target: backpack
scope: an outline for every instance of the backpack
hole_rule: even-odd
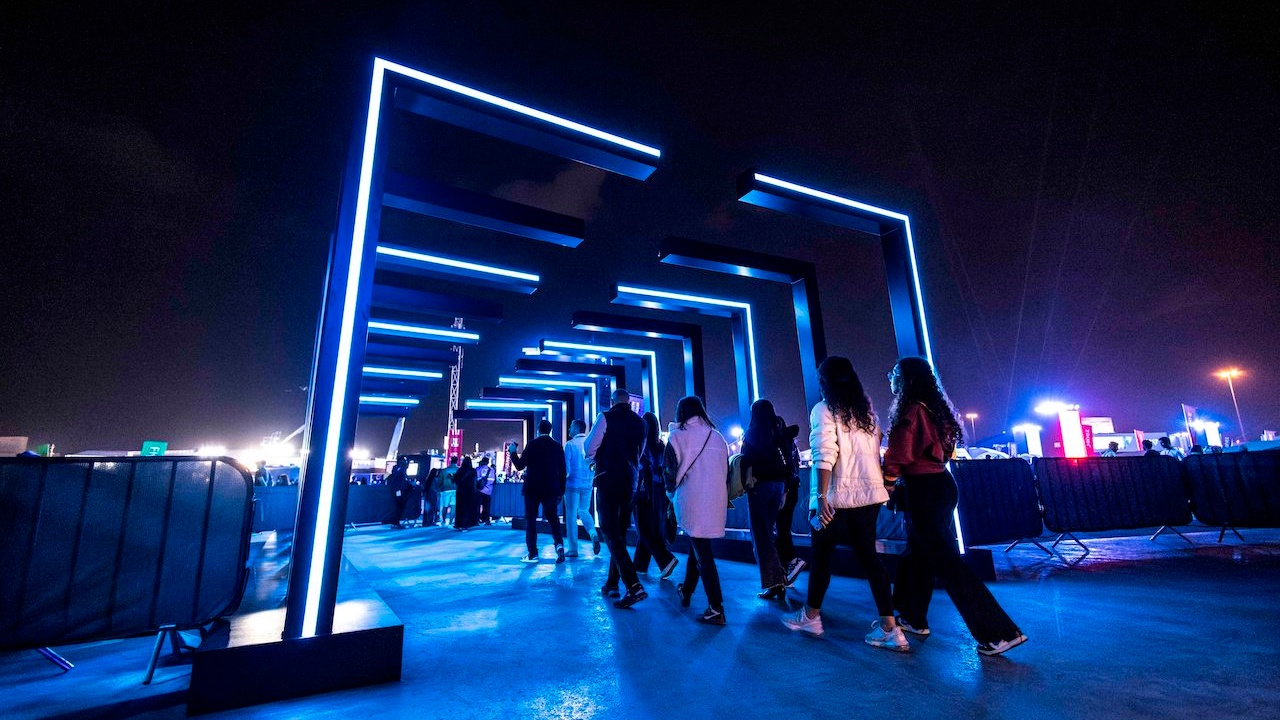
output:
[[[740,452],[730,457],[726,482],[728,494],[729,505],[732,509],[734,500],[746,494],[746,490],[749,483],[753,484],[751,478],[743,478],[741,463],[743,456]]]

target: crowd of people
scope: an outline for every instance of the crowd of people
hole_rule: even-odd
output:
[[[928,613],[936,579],[945,588],[977,643],[978,653],[995,656],[1023,643],[1027,638],[961,558],[951,524],[957,500],[957,485],[945,466],[962,438],[962,426],[930,363],[922,358],[901,358],[887,377],[895,399],[883,427],[850,360],[831,356],[819,366],[821,398],[810,413],[812,472],[808,506],[813,542],[806,603],[780,619],[787,628],[816,636],[823,634],[821,609],[830,584],[836,546],[848,545],[866,572],[877,615],[864,639],[871,646],[900,651],[909,650],[907,635],[929,635]],[[639,577],[653,560],[666,580],[680,563],[671,548],[678,524],[691,547],[677,591],[682,607],[690,607],[700,584],[707,604],[696,620],[712,625],[726,625],[725,603],[711,541],[725,536],[731,469],[730,442],[719,432],[699,397],[682,397],[664,443],[656,415],[635,413],[626,390],[618,389],[587,435],[585,424],[575,420],[564,446],[551,437],[551,423],[541,422],[538,436],[520,453],[514,444],[508,447],[514,466],[525,471],[526,564],[539,563],[537,522],[539,515],[549,522],[557,563],[579,554],[579,533],[587,534],[597,555],[602,543],[609,548],[610,568],[600,593],[619,609],[631,608],[649,596]],[[807,564],[796,556],[790,525],[799,490],[798,428],[777,415],[770,400],[756,400],[731,473],[744,480],[762,600],[781,600]],[[880,507],[891,502],[905,515],[908,545],[892,583],[876,552],[876,525]],[[628,553],[625,534],[634,520],[638,538],[634,556]],[[600,534],[586,507],[595,488]],[[558,506],[564,497],[567,533],[562,534]]]

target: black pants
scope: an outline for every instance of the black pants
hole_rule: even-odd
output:
[[[771,588],[785,585],[785,573],[778,554],[773,535],[778,519],[778,515],[785,493],[785,486],[782,481],[774,482],[757,482],[747,491],[750,528],[754,552],[760,575],[762,588]]]
[[[479,507],[479,512],[478,523],[487,524],[491,522],[491,518],[490,514],[492,499],[492,494],[478,493]]]
[[[455,502],[455,512],[454,527],[460,529],[469,528],[476,525],[477,508],[476,493],[474,489],[464,489],[460,485],[456,491]]]
[[[1021,632],[1004,611],[984,584],[961,559],[952,527],[953,512],[957,503],[957,486],[949,472],[934,474],[903,476],[895,501],[904,509],[908,536],[908,551],[899,563],[892,601],[907,622],[917,627],[928,627],[927,618],[935,577],[941,582],[975,639],[983,644],[1016,638]]]
[[[390,524],[393,525],[401,525],[409,497],[408,491],[402,490],[394,498],[394,503],[395,507],[394,516]]]
[[[423,525],[435,525],[439,523],[438,513],[439,511],[439,492],[433,489],[423,491]]]
[[[785,498],[776,520],[777,532],[775,542],[775,548],[782,566],[786,568],[796,557],[792,526],[794,515],[798,502],[798,487],[788,485]]]
[[[627,553],[626,532],[629,525],[634,493],[629,484],[619,487],[602,484],[598,487],[596,499],[598,507],[600,527],[610,551],[611,565],[610,574],[617,573],[628,588],[639,584],[638,575],[631,558]]]
[[[712,540],[708,538],[694,538],[690,537],[691,552],[686,564],[686,572],[681,591],[690,598],[697,587],[700,576],[703,581],[705,594],[711,607],[723,611],[723,598],[715,560],[712,551]]]
[[[637,573],[646,572],[651,559],[657,562],[658,568],[665,568],[674,558],[665,537],[666,516],[668,500],[663,489],[658,488],[655,495],[653,486],[646,484],[646,488],[636,492],[633,497],[633,515],[638,537],[633,563]],[[617,585],[619,574],[616,567],[611,563],[606,585],[611,587]]]
[[[879,616],[891,616],[894,610],[889,577],[876,552],[876,531],[880,504],[854,508],[836,508],[834,518],[826,527],[812,533],[812,565],[809,575],[807,602],[809,608],[820,609],[829,586],[832,574],[832,561],[837,545],[842,543],[849,546],[866,574]]]
[[[542,498],[532,497],[527,495],[524,498],[526,529],[525,533],[527,549],[530,556],[538,555],[537,540],[537,522],[540,506],[544,517],[550,525],[554,544],[557,548],[562,546],[563,542],[560,520],[558,514],[559,497]]]

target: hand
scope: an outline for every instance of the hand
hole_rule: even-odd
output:
[[[818,499],[818,513],[822,520],[824,526],[829,524],[834,519],[835,509],[830,506],[825,496],[820,496]]]

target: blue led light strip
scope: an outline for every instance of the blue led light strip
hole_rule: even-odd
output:
[[[358,401],[362,404],[377,405],[404,406],[415,406],[419,404],[419,400],[415,398],[407,397],[372,395],[371,396],[361,395]]]
[[[522,280],[534,283],[540,283],[540,275],[497,267],[469,261],[458,260],[393,246],[381,245],[375,250],[379,254],[422,263],[465,270],[502,277]]]
[[[658,149],[603,131],[480,91],[402,65],[379,59],[375,61],[391,71],[422,82],[546,122],[658,158],[662,155]]]
[[[455,341],[478,341],[481,337],[476,333],[452,329],[411,325],[381,321],[369,321],[368,328],[372,331],[387,331]]]
[[[575,381],[550,378],[535,378],[515,376],[500,376],[498,380],[499,386],[508,385],[530,387],[564,387],[589,389],[590,410],[593,418],[598,414],[598,387],[596,383],[583,381]]]
[[[372,366],[367,365],[363,367],[363,374],[382,377],[389,377],[405,379],[432,380],[438,380],[443,378],[443,372],[386,367]]]

